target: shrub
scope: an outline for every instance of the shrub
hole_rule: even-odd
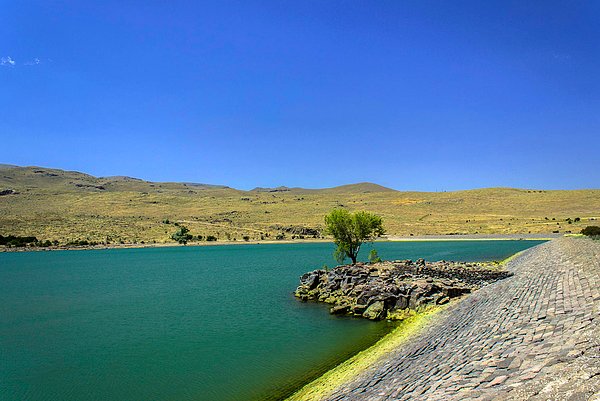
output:
[[[184,226],[180,226],[180,228],[170,237],[174,240],[181,244],[188,244],[186,243],[194,237],[190,233],[189,235],[189,230],[188,228]]]
[[[598,226],[588,226],[581,230],[581,234],[588,236],[600,236],[600,227]]]
[[[372,249],[369,254],[368,257],[370,263],[378,263],[382,261],[378,254],[378,252],[374,249]]]
[[[246,235],[244,237],[243,235],[243,240],[247,242],[250,240],[250,237]]]
[[[206,237],[206,241],[212,242],[213,241],[217,241],[217,237],[216,237],[212,235],[207,235]]]
[[[34,244],[38,242],[37,238],[33,236],[26,236],[24,237],[12,235],[4,236],[0,235],[0,245],[5,245],[9,247],[24,247],[30,244]]]

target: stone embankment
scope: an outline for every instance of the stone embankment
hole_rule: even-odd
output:
[[[488,284],[513,274],[493,264],[466,263],[442,261],[431,263],[420,259],[415,262],[408,260],[339,266],[330,271],[316,270],[303,275],[295,294],[302,301],[321,301],[332,305],[330,312],[334,314],[345,314],[364,317],[372,320],[391,319],[402,316],[407,309],[415,310],[422,306],[446,304],[451,299],[476,290]]]
[[[411,340],[396,349],[370,368],[326,398],[331,401],[354,400],[376,401],[397,400],[600,400],[600,241],[575,238],[559,238],[527,250],[506,265],[515,276],[488,285],[442,312],[432,324]]]

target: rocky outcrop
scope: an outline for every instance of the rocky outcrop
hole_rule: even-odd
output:
[[[358,316],[376,320],[398,316],[400,312],[410,309],[415,310],[423,306],[445,304],[452,299],[471,292],[494,281],[508,277],[511,273],[491,264],[467,263],[441,261],[431,263],[420,259],[414,262],[410,260],[338,266],[330,271],[316,270],[303,275],[294,295],[302,301],[316,301],[331,304],[330,313]]]
[[[277,224],[270,226],[271,229],[280,231],[291,234],[306,236],[318,237],[320,235],[320,231],[318,229],[309,227],[299,226],[285,226]]]
[[[74,186],[80,188],[95,189],[102,190],[106,190],[106,188],[104,186],[100,185],[96,185],[84,183],[73,183]]]

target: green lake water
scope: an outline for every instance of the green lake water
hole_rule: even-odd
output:
[[[0,253],[0,401],[36,400],[208,400],[213,401],[232,400],[277,399],[381,338],[390,328],[389,323],[330,316],[324,306],[296,301],[292,295],[301,274],[327,264],[334,265],[332,258],[333,245],[326,243],[247,245],[11,253]],[[544,241],[448,241],[444,242],[387,242],[375,244],[383,259],[461,260],[466,261],[498,260]],[[368,246],[361,253],[364,259],[368,253]]]

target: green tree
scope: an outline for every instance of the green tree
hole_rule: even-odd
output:
[[[365,242],[371,241],[375,238],[384,234],[384,231],[381,217],[369,212],[359,211],[355,213],[351,213],[344,209],[335,209],[325,216],[326,232],[334,237],[334,241],[337,246],[334,256],[338,263],[342,263],[347,256],[352,260],[352,264],[356,264],[357,257],[361,246]]]
[[[369,254],[368,258],[370,263],[378,263],[382,261],[382,260],[379,256],[377,250],[373,249],[372,249]]]
[[[190,233],[189,235],[189,230],[188,228],[184,226],[180,226],[178,230],[171,236],[171,238],[181,244],[188,244],[186,243],[194,237]]]
[[[600,227],[596,226],[588,226],[581,230],[581,234],[588,236],[600,236]]]

